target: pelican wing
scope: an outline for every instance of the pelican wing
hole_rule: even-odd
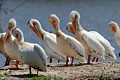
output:
[[[56,39],[56,35],[51,33],[44,35],[44,47],[47,52],[53,54],[49,56],[53,56],[53,57],[58,59],[61,60],[65,60],[66,57],[65,56],[63,53],[61,53],[57,47]]]
[[[81,43],[77,41],[77,40],[70,36],[67,36],[66,42],[67,41],[70,45],[70,46],[74,48],[80,56],[85,57],[85,52],[84,48]]]
[[[21,49],[20,47],[21,56],[24,62],[30,66],[34,68],[39,68],[41,70],[46,71],[46,66],[47,58],[46,54],[42,48],[42,46],[41,48],[38,44],[26,43],[23,45],[22,45]]]
[[[107,40],[101,35],[97,32],[95,31],[90,31],[91,34],[95,36],[98,41],[102,44],[105,49],[106,56],[107,56],[115,60],[116,58],[114,51],[115,50],[111,45],[109,41]]]
[[[91,33],[95,36],[100,39],[104,39],[107,44],[110,45],[111,45],[108,40],[107,40],[101,35],[97,32],[95,31],[88,31]]]
[[[45,64],[44,64],[46,67],[47,57],[47,56],[45,52],[42,47],[37,44],[35,44],[34,47],[34,51],[40,54],[39,55],[39,56]]]
[[[46,34],[45,36],[44,34],[44,41],[49,47],[50,48],[53,50],[55,50],[56,47],[56,43],[55,45],[56,41],[56,36],[54,35],[50,35]],[[56,52],[57,51],[55,51],[55,52]]]
[[[44,44],[42,45],[47,55],[50,55],[47,53],[52,52],[48,49],[51,49],[49,47],[46,43],[42,43]]]
[[[83,38],[91,49],[92,50],[96,53],[101,55],[105,61],[104,53],[105,55],[105,50],[101,43],[97,40],[95,36],[90,34],[89,32],[85,31],[83,33]]]
[[[110,42],[97,32],[95,31],[88,31],[93,35],[100,41],[105,41],[103,42],[107,45],[110,45],[113,50],[115,50],[115,48],[111,46]]]
[[[100,39],[97,40],[102,44],[105,49],[106,56],[110,57],[111,59],[115,60],[116,58],[114,51],[114,48],[110,45],[107,44],[104,40]]]

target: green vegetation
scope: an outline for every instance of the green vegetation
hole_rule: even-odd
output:
[[[47,76],[41,75],[40,76],[36,76],[29,78],[24,79],[26,80],[63,80],[63,78],[58,76]]]
[[[4,74],[0,74],[0,77],[4,77],[9,76],[8,73],[2,73]]]

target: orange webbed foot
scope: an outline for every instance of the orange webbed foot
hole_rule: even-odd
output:
[[[19,69],[18,66],[14,65],[12,65],[12,67],[11,65],[9,69],[14,70],[18,70]]]

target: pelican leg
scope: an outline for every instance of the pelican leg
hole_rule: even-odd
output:
[[[93,63],[94,61],[96,57],[95,56],[92,60]]]
[[[9,57],[6,57],[6,61],[4,66],[5,66],[9,65],[10,61]]]
[[[10,59],[8,57],[7,65],[9,65],[10,61]]]
[[[90,64],[90,59],[91,55],[88,55],[88,62],[86,63]]]
[[[31,76],[31,66],[29,66],[29,73]]]
[[[18,62],[16,59],[16,68],[18,69],[19,60]]]
[[[68,57],[68,55],[66,58],[66,66],[68,66],[68,60],[69,62]]]
[[[4,65],[5,66],[7,66],[8,60],[7,56],[6,59],[6,61]]]
[[[97,57],[96,62],[98,62],[98,58]]]
[[[50,63],[52,63],[52,58],[50,58]]]
[[[37,69],[37,77],[38,75],[38,70],[40,69]]]
[[[60,60],[58,60],[58,63],[60,63]]]
[[[72,57],[71,66],[73,66],[74,58],[75,57]]]

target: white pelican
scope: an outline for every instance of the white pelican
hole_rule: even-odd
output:
[[[42,47],[37,44],[30,43],[22,41],[19,41],[15,38],[11,36],[11,30],[13,30],[16,26],[16,22],[14,18],[12,18],[9,22],[8,31],[6,33],[4,43],[4,47],[6,52],[10,52],[12,54],[8,54],[12,57],[12,59],[16,60],[21,61],[29,65],[30,66],[29,70],[31,75],[31,67],[35,68],[36,70],[37,68],[37,73],[38,75],[38,70],[46,71],[46,67],[47,57],[45,52],[42,48]],[[21,37],[23,37],[22,35]]]
[[[98,41],[104,46],[106,55],[104,55],[112,59],[113,60],[117,59],[116,58],[115,53],[114,55],[114,51],[115,49],[111,46],[110,42],[97,32],[95,31],[90,31],[88,32],[95,36]],[[69,22],[67,25],[66,30],[67,28],[68,32],[70,32],[74,34],[75,36],[75,33],[73,29],[72,22]],[[92,61],[94,61],[95,57],[94,57]],[[97,57],[96,62],[98,59]]]
[[[89,31],[91,34],[95,36],[98,41],[102,44],[105,49],[105,56],[111,58],[113,60],[117,59],[116,58],[116,54],[115,56],[114,50],[115,50],[110,43],[110,42],[97,32],[95,31]]]
[[[10,62],[9,55],[5,52],[4,47],[3,38],[3,36],[4,38],[6,33],[0,33],[0,52],[5,56],[6,60],[6,61],[4,65],[5,66],[9,65]]]
[[[6,58],[6,61],[4,66],[5,66],[9,65],[10,61],[10,59],[9,55],[5,52],[4,48],[4,44],[3,41],[6,33],[4,32],[5,33],[0,33],[0,53],[1,51]],[[19,28],[16,29],[15,29],[11,32],[13,32],[13,36],[17,38],[17,40],[21,41],[22,40],[24,40],[24,37],[22,37],[22,39],[19,38],[21,37],[16,37],[21,35],[22,34],[18,34],[20,33],[18,32],[22,30],[19,30]]]
[[[12,31],[13,35],[17,37],[18,39],[19,44],[20,48],[19,48],[23,61],[30,66],[30,75],[31,73],[31,67],[36,68],[36,69],[46,71],[46,68],[47,56],[43,49],[42,50],[42,46],[41,48],[38,44],[29,43],[24,41],[24,36],[22,31],[18,28],[14,28]]]
[[[17,41],[15,37],[13,36],[12,36],[11,32],[14,27],[16,27],[17,24],[14,18],[10,19],[7,32],[6,33],[4,39],[4,48],[6,52],[12,60],[17,60],[16,66],[11,67],[14,69],[18,69],[18,65],[19,61],[22,61],[20,54],[18,50],[19,49],[15,49],[19,46],[16,46],[16,41]]]
[[[4,32],[5,33],[0,33],[0,52],[2,52],[6,59],[5,65],[3,66],[5,66],[9,65],[10,61],[10,59],[9,55],[5,52],[4,48],[4,44],[3,41],[6,33]],[[24,34],[20,33],[21,29],[20,31],[18,27],[17,29],[12,30],[12,33],[14,37],[16,37],[17,40],[19,41],[24,40],[24,37],[17,37],[23,35]]]
[[[81,42],[85,49],[85,51],[88,55],[88,63],[90,63],[90,57],[91,55],[98,58],[103,58],[101,59],[105,60],[105,49],[102,45],[96,38],[95,36],[91,34],[87,31],[83,29],[79,21],[80,21],[80,14],[76,11],[71,11],[70,15],[70,19],[73,25],[73,29],[75,33],[75,38],[80,42]]]
[[[49,21],[52,25],[56,31],[56,34],[57,46],[61,52],[67,56],[67,57],[71,57],[76,59],[82,62],[86,62],[85,55],[85,53],[84,48],[80,42],[79,42],[74,38],[63,33],[60,29],[60,23],[59,19],[55,14],[51,14],[49,17]],[[68,66],[68,62],[66,59],[66,66]],[[72,60],[71,65],[73,65],[73,61]]]
[[[120,32],[119,25],[114,21],[110,21],[109,23],[109,27],[111,31],[115,33],[114,35],[114,39],[118,46],[120,47]]]
[[[28,27],[32,29],[43,41],[44,48],[47,53],[49,54],[50,58],[50,64],[52,62],[52,58],[54,58],[58,59],[58,64],[60,60],[65,61],[66,60],[66,56],[62,53],[60,51],[57,47],[56,39],[56,35],[52,33],[50,33],[42,29],[41,25],[39,21],[35,19],[32,19],[28,21]]]

